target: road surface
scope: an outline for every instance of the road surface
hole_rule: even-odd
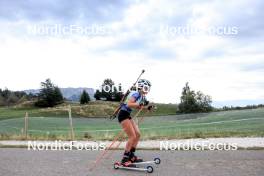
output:
[[[150,174],[139,172],[120,170],[114,170],[112,167],[114,161],[121,158],[121,150],[114,151],[109,159],[106,159],[91,172],[89,170],[93,162],[101,151],[50,151],[29,151],[26,149],[4,148],[0,148],[0,175],[3,176],[82,176],[139,176],[143,175],[162,176],[168,175],[189,176],[264,176],[264,150],[250,150],[228,151],[149,151],[140,151],[137,153],[145,159],[149,159],[159,156],[163,162],[158,167],[154,167],[154,173]]]

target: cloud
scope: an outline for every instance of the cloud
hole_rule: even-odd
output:
[[[226,12],[226,17],[223,22],[224,24],[238,26],[239,30],[238,37],[237,39],[255,42],[259,41],[259,39],[263,38],[263,31],[264,25],[263,21],[264,15],[263,10],[264,6],[264,2],[260,0],[254,0],[252,1],[241,1],[241,3],[232,3],[232,8],[228,8],[222,9]]]
[[[18,0],[10,1],[6,0],[2,0],[0,3],[0,18],[9,21],[13,21],[26,20],[36,22],[48,20],[60,21],[67,22],[71,21],[80,20],[90,23],[94,22],[111,20],[120,18],[124,9],[128,6],[130,2],[121,0],[115,1],[114,2],[105,0],[96,1],[88,0],[70,1],[72,0],[40,0],[42,1],[26,0],[22,1]]]
[[[262,75],[264,72],[264,60],[263,58],[263,62],[255,63],[245,65],[240,69],[243,71],[256,71],[260,72],[260,75],[262,71],[263,72]]]
[[[8,87],[12,89],[26,89],[39,87],[39,82],[49,77],[57,84],[62,87],[75,87],[84,86],[97,88],[105,77],[111,78],[117,83],[121,83],[128,88],[142,68],[147,70],[144,77],[151,80],[153,87],[149,96],[153,100],[159,102],[178,102],[183,85],[188,81],[193,89],[202,91],[212,96],[215,101],[227,101],[263,98],[263,42],[262,2],[245,0],[239,1],[172,1],[166,0],[134,1],[88,1],[0,1],[0,46],[1,50],[0,55],[2,66],[0,70],[0,75],[7,75],[0,82],[0,87]],[[29,35],[26,27],[38,24],[58,24],[64,25],[73,24],[79,24],[88,25],[94,23],[103,25],[111,31],[105,35],[93,35],[89,36],[79,35]],[[234,26],[238,28],[238,34],[212,34],[204,32],[210,27],[230,27]],[[199,33],[189,33],[185,31],[176,31],[177,27],[196,28],[203,31]]]

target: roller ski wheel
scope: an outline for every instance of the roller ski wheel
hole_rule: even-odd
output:
[[[114,162],[114,168],[115,170],[119,169],[120,163],[116,162],[115,164]]]
[[[148,173],[153,173],[154,170],[152,166],[147,166],[147,168],[146,168]]]
[[[160,158],[155,158],[154,161],[156,165],[157,163],[157,165],[161,163],[161,162]]]

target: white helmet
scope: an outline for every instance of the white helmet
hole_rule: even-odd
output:
[[[151,85],[150,81],[149,81],[145,79],[140,79],[137,84],[138,88],[141,89],[143,88],[144,91],[149,91],[149,90],[151,86]]]

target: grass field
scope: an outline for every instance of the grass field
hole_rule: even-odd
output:
[[[73,117],[107,117],[111,116],[111,115],[119,104],[118,102],[93,101],[86,105],[81,105],[78,103],[65,103],[52,108],[37,108],[33,106],[32,102],[29,102],[29,104],[24,104],[7,108],[8,107],[0,107],[0,120],[6,119],[24,117],[25,115],[25,111],[29,113],[31,117],[64,117],[68,116],[68,105],[71,105],[72,113]],[[143,113],[143,114],[148,116],[167,115],[176,115],[177,105],[173,104],[154,104],[158,107],[157,108],[154,112],[150,114],[148,113]]]
[[[258,108],[260,109],[233,111],[227,111],[210,113],[178,115],[162,116],[144,117],[144,121],[139,125],[142,133],[142,139],[169,139],[176,138],[219,137],[242,136],[264,136],[264,108]],[[104,118],[82,118],[73,116],[73,120],[75,135],[76,139],[94,139],[111,140],[120,130],[120,126],[116,120],[112,121]],[[31,139],[41,139],[45,140],[50,139],[60,139],[65,140],[69,139],[69,122],[67,116],[61,117],[33,117],[30,114],[29,121],[29,134]],[[24,139],[23,135],[21,135],[24,124],[24,118],[3,118],[0,121],[0,129],[1,139]]]

